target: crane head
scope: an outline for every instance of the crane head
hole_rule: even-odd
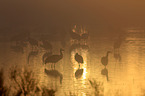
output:
[[[80,54],[76,53],[75,56],[78,56]]]
[[[111,53],[111,51],[107,51],[107,53]]]
[[[61,48],[60,51],[64,51],[65,50]]]

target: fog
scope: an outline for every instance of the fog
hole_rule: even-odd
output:
[[[46,90],[52,92],[57,96],[64,96],[64,94],[71,94],[72,91],[79,96],[92,96],[99,93],[102,89],[94,89],[101,85],[99,85],[94,81],[101,82],[104,89],[102,93],[105,96],[113,96],[117,94],[121,96],[139,96],[144,94],[145,84],[145,64],[144,56],[145,50],[145,5],[145,1],[138,0],[68,0],[0,0],[0,65],[3,70],[0,73],[1,75],[4,70],[4,78],[0,76],[3,80],[8,89],[15,82],[19,89],[19,85],[16,79],[24,75],[25,71],[29,74],[25,68],[29,70],[29,66],[35,75],[35,79],[40,79],[40,87],[51,87],[52,90]],[[20,94],[25,90],[20,88]],[[40,94],[44,92],[43,88],[40,93]],[[15,87],[14,90],[19,92]],[[12,93],[16,93],[12,89]],[[57,63],[56,66],[52,63]],[[30,92],[23,92],[26,94]],[[17,73],[16,70],[21,72]]]
[[[19,26],[34,26],[38,25],[47,26],[58,26],[72,24],[77,23],[89,25],[101,26],[107,26],[105,27],[111,26],[115,27],[128,26],[126,27],[133,26],[143,26],[145,25],[144,20],[145,22],[144,16],[145,18],[145,3],[144,1],[130,0],[124,0],[126,1],[119,0],[115,1],[115,0],[102,1],[98,0],[70,0],[56,0],[40,0],[42,1],[36,0],[31,0],[27,1],[21,0],[22,1],[16,0],[1,0],[0,3],[0,13],[1,13],[0,17],[0,21],[1,27],[14,27],[12,28]]]

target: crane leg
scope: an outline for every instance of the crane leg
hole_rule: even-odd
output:
[[[52,63],[51,65],[51,70],[52,68]]]
[[[107,81],[109,81],[109,79],[108,74],[106,75]]]
[[[54,70],[55,68],[55,63],[54,65]]]

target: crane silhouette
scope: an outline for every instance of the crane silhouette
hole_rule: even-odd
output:
[[[43,64],[45,60],[45,59],[52,55],[52,52],[47,52],[43,54],[42,58]]]
[[[88,39],[89,35],[88,33],[84,33],[81,35],[81,39]]]
[[[81,36],[75,32],[71,32],[70,34],[72,39],[79,40],[81,39]]]
[[[62,84],[63,76],[59,71],[55,70],[50,70],[44,69],[45,74],[46,74],[51,77],[55,78],[59,78],[60,80],[60,84]]]
[[[113,46],[114,48],[114,52],[119,52],[119,49],[121,45],[122,41],[121,37],[117,37],[119,38],[114,42],[114,46]]]
[[[77,79],[81,78],[82,75],[84,70],[82,69],[77,69],[75,73],[75,78]]]
[[[28,37],[28,41],[32,47],[32,51],[33,49],[33,47],[38,47],[38,41],[32,38]]]
[[[114,49],[114,58],[116,59],[116,63],[118,61],[121,61],[121,56],[119,51],[122,41],[122,37],[121,39],[120,35],[114,43],[114,47],[113,45]],[[116,65],[115,64],[115,66],[116,66]]]
[[[79,44],[72,44],[70,47],[69,51],[72,52],[72,50],[80,48],[81,45]]]
[[[88,33],[83,33],[81,36],[81,38],[83,41],[85,45],[86,45],[89,35]]]
[[[38,55],[38,50],[36,51],[32,51],[29,53],[27,61],[29,65],[29,62],[30,58]]]
[[[55,68],[55,63],[56,63],[62,59],[63,57],[63,53],[61,52],[65,50],[61,49],[60,50],[60,55],[52,55],[46,58],[44,62],[46,65],[48,63],[53,63],[54,65],[54,70]],[[52,68],[52,64],[51,64],[51,68]]]
[[[75,59],[79,64],[79,69],[80,67],[80,63],[84,63],[83,58],[82,56],[77,53],[75,55]]]
[[[108,63],[108,56],[110,52],[111,54],[111,51],[107,51],[107,52],[106,56],[102,57],[101,59],[101,63],[106,67]]]
[[[52,50],[52,45],[50,44],[51,43],[45,40],[42,40],[42,42],[43,44],[39,46],[46,50]]]
[[[89,47],[88,45],[81,45],[82,50],[83,49],[87,49],[88,51]]]
[[[115,53],[114,51],[114,58],[117,59],[115,60],[120,62],[121,61],[121,57],[120,53]]]
[[[108,81],[109,81],[108,74],[108,70],[109,69],[105,68],[101,70],[101,74],[106,76],[107,80]]]

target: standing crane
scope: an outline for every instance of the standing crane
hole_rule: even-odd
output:
[[[114,47],[113,45],[114,49],[114,57],[116,60],[117,61],[121,61],[121,56],[119,50],[122,42],[122,38],[121,37],[117,37],[119,38],[114,42]]]
[[[77,79],[81,78],[82,74],[83,76],[84,69],[77,69],[75,73],[75,78]]]
[[[61,49],[60,50],[60,55],[52,55],[46,58],[44,62],[45,64],[49,63],[53,63],[54,65],[54,70],[55,68],[55,63],[56,63],[62,59],[63,57],[63,53],[61,52],[65,50]],[[52,64],[51,67],[52,69]]]
[[[59,78],[60,80],[60,84],[62,84],[63,76],[59,71],[55,70],[50,70],[44,69],[45,74],[46,74],[50,77],[57,78],[55,79]]]
[[[81,35],[81,39],[83,39],[84,44],[86,44],[88,39],[89,35],[88,33],[84,33]]]
[[[114,42],[114,46],[113,46],[114,48],[114,52],[119,52],[119,49],[121,45],[122,41],[121,37],[120,37]]]
[[[120,62],[121,61],[121,57],[120,53],[115,53],[114,51],[114,58],[116,59],[116,63],[118,60]]]
[[[75,32],[71,32],[70,34],[72,39],[79,40],[81,39],[81,36]]]
[[[107,51],[106,56],[105,56],[101,58],[101,63],[106,67],[108,63],[108,56],[110,52],[111,54],[111,51]]]
[[[45,60],[45,59],[52,55],[52,52],[47,52],[43,54],[42,58],[43,64]]]
[[[29,37],[28,40],[28,41],[32,47],[32,51],[33,49],[33,47],[38,47],[38,41],[34,39]]]
[[[75,55],[75,59],[79,64],[79,69],[80,67],[80,63],[84,63],[83,58],[82,56],[77,53]]]
[[[88,33],[84,33],[81,35],[81,39],[88,39],[89,35]]]
[[[30,58],[38,55],[39,51],[38,50],[36,51],[31,51],[28,55],[27,63],[29,64],[29,62]]]
[[[39,46],[46,50],[48,50],[52,51],[52,45],[50,44],[51,43],[45,40],[42,40],[42,42],[43,44]]]
[[[105,68],[101,70],[101,74],[106,76],[107,80],[108,81],[109,81],[108,74],[108,70],[109,69]]]

